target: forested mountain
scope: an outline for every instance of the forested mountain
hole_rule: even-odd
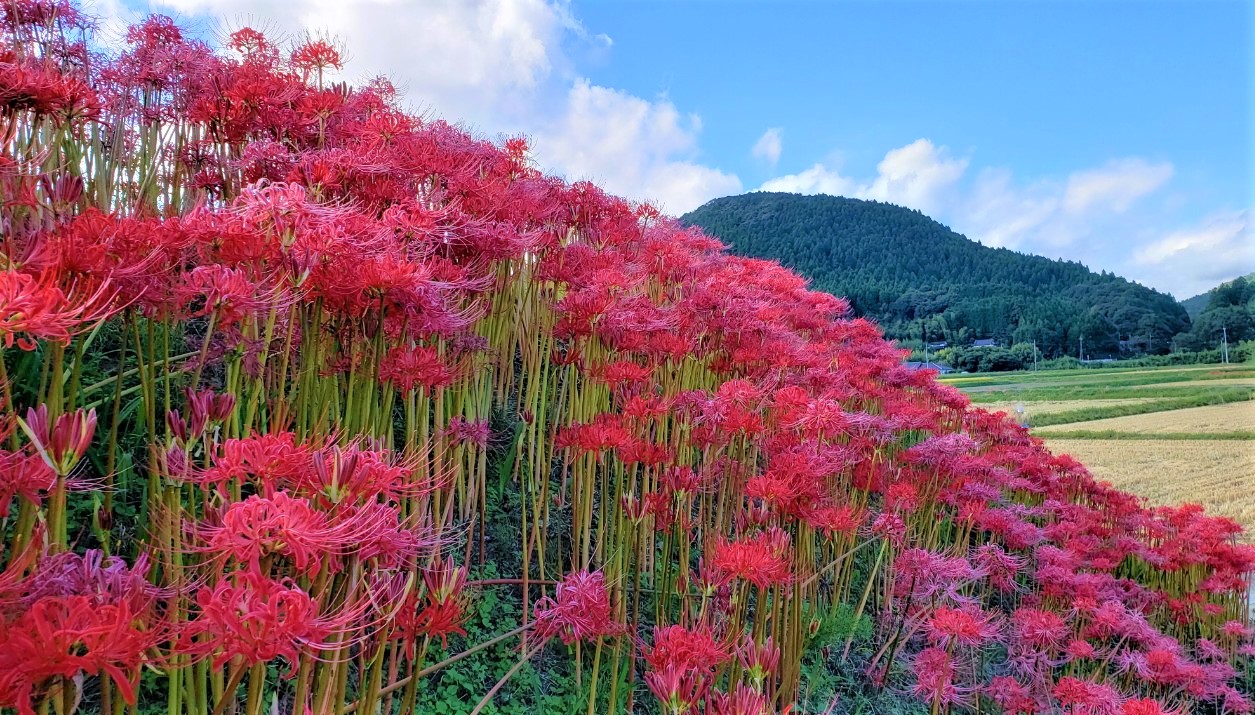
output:
[[[905,346],[921,346],[924,338],[956,346],[991,338],[1003,345],[1035,342],[1045,357],[1076,353],[1082,337],[1087,356],[1117,355],[1121,352],[1168,352],[1173,337],[1191,327],[1185,309],[1172,297],[1106,272],[1096,273],[1077,262],[1058,261],[982,245],[951,230],[918,211],[884,203],[837,197],[758,192],[713,200],[680,218],[729,244],[735,253],[778,260],[812,279],[815,288],[847,297],[857,314],[873,318]]]
[[[1191,301],[1195,305],[1202,304],[1197,313],[1190,311],[1193,318],[1191,329],[1177,336],[1175,341],[1178,348],[1186,350],[1212,349],[1225,339],[1232,343],[1255,339],[1255,274],[1245,277],[1240,277],[1216,287],[1207,293],[1183,302],[1189,311]]]
[[[1197,319],[1208,306],[1210,300],[1213,294],[1225,288],[1235,281],[1228,281],[1207,292],[1197,295],[1185,300],[1181,301],[1192,321]],[[1241,278],[1248,283],[1255,281],[1255,273],[1251,273]]]

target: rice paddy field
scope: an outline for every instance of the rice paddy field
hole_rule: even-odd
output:
[[[1012,414],[1046,441],[1053,451],[1071,454],[1086,464],[1096,477],[1138,494],[1155,504],[1199,503],[1218,514],[1233,518],[1255,535],[1255,364],[1131,369],[1108,368],[1026,373],[962,375],[945,378],[946,382],[964,391],[979,406]]]

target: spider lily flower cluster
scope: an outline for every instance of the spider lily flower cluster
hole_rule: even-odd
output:
[[[1052,454],[1003,415],[972,409],[960,394],[900,365],[902,354],[839,298],[807,290],[804,280],[774,264],[727,255],[716,240],[586,183],[569,184],[533,169],[521,138],[496,144],[403,112],[386,80],[355,87],[327,82],[340,66],[340,49],[318,37],[280,48],[260,32],[241,28],[215,50],[158,16],[131,28],[119,53],[97,52],[83,11],[69,0],[2,0],[0,25],[0,709],[45,713],[158,711],[204,715],[280,711],[382,714],[415,712],[423,684],[451,662],[512,638],[519,662],[484,692],[478,713],[537,655],[575,682],[569,709],[685,715],[764,715],[802,706],[804,660],[822,651],[828,668],[862,668],[868,688],[910,693],[934,712],[1250,712],[1241,674],[1253,650],[1246,599],[1255,553],[1238,541],[1239,527],[1190,507],[1152,507],[1092,479],[1080,463]],[[522,619],[487,641],[468,638],[467,621],[486,588],[516,602]],[[852,654],[853,632],[822,640],[834,615],[869,624],[871,644]],[[495,548],[520,560],[517,572],[483,577]]]

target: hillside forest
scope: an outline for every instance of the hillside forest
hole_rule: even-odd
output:
[[[1031,359],[1034,344],[1039,360],[1068,356],[1090,358],[1129,357],[1217,347],[1223,326],[1228,326],[1230,342],[1252,333],[1250,282],[1234,282],[1216,293],[1193,323],[1185,308],[1171,296],[1105,271],[1095,272],[1076,262],[1055,260],[982,245],[955,232],[918,211],[884,203],[838,197],[759,192],[714,200],[681,218],[728,243],[735,253],[776,260],[810,278],[815,289],[847,297],[856,314],[874,319],[899,344],[920,353],[927,344],[932,350],[963,348],[979,341],[1003,348],[1008,360]]]

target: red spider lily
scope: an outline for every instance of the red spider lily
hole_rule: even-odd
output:
[[[536,621],[535,632],[542,638],[557,636],[568,645],[578,640],[590,640],[604,636],[617,636],[625,630],[624,626],[615,620],[602,572],[582,571],[569,574],[555,587],[555,598],[544,597],[534,605]]]
[[[682,671],[693,669],[704,670],[713,668],[729,660],[732,656],[731,647],[715,638],[709,627],[701,626],[689,629],[676,625],[670,626],[654,626],[654,643],[652,647],[642,646],[642,655],[651,668],[656,671],[663,671],[670,667],[678,668]]]
[[[893,512],[880,512],[872,522],[871,529],[874,535],[896,545],[900,545],[905,538],[906,524],[898,514]]]
[[[755,644],[752,638],[746,635],[737,651],[737,655],[741,665],[750,679],[751,684],[755,691],[762,692],[765,682],[777,675],[780,659],[780,649],[775,644],[770,636],[765,639],[761,645]]]
[[[988,581],[994,588],[1002,592],[1011,592],[1018,589],[1017,577],[1024,565],[1024,559],[1008,553],[996,544],[987,544],[978,548],[973,556],[973,563],[985,574]]]
[[[308,469],[311,462],[311,453],[308,445],[298,444],[291,433],[257,435],[242,439],[226,440],[213,460],[211,466],[198,475],[197,479],[203,484],[221,486],[233,480],[251,479],[260,485],[274,487],[295,482]]]
[[[995,676],[981,691],[995,702],[1007,715],[1035,715],[1042,710],[1037,701],[1030,693],[1029,689],[1012,678],[1007,676]]]
[[[185,310],[188,317],[213,315],[218,326],[228,329],[244,318],[257,315],[270,308],[278,306],[277,292],[263,289],[241,269],[234,269],[223,266],[199,266],[186,274],[182,283],[175,287],[175,299]]]
[[[921,549],[909,549],[899,556],[896,563],[896,575],[894,581],[894,596],[900,600],[912,599],[917,603],[933,602],[943,598],[951,602],[960,603],[970,602],[971,598],[963,594],[963,589],[978,579],[981,575],[965,558],[951,557]]]
[[[188,416],[185,421],[182,414],[173,410],[167,416],[167,422],[175,438],[181,443],[186,444],[201,438],[209,426],[220,424],[229,417],[235,406],[235,396],[230,394],[216,394],[210,390],[195,391],[188,388],[185,392]]]
[[[316,577],[326,558],[332,563],[367,538],[376,526],[362,512],[341,516],[317,510],[308,500],[292,497],[282,490],[268,497],[254,495],[227,507],[217,524],[200,526],[199,533],[205,544],[204,549],[218,558],[231,558],[242,567],[259,569],[262,560],[268,557],[281,556],[289,560],[298,572]]]
[[[1020,608],[1015,611],[1009,619],[1012,625],[1011,631],[1013,642],[1033,650],[1049,652],[1059,647],[1070,632],[1065,620],[1059,614],[1038,609]]]
[[[619,459],[625,464],[640,464],[651,467],[672,462],[675,458],[674,450],[664,445],[650,443],[643,441],[634,441],[618,450]]]
[[[773,527],[751,538],[741,541],[720,541],[715,545],[711,559],[712,567],[727,576],[745,579],[759,588],[766,588],[773,585],[786,583],[792,578],[791,565],[792,557],[788,534],[777,528]]]
[[[915,656],[912,666],[916,679],[913,691],[917,698],[926,702],[947,706],[963,703],[965,692],[954,683],[955,667],[952,657],[945,649],[932,647],[922,651]]]
[[[142,552],[129,566],[121,557],[106,556],[100,550],[90,550],[83,554],[65,552],[44,556],[26,581],[22,603],[29,606],[44,598],[87,597],[94,605],[111,605],[126,604],[128,612],[138,619],[151,615],[152,609],[172,593],[149,582],[149,557]]]
[[[1097,655],[1097,651],[1093,645],[1085,640],[1077,639],[1073,639],[1065,646],[1064,651],[1069,658],[1074,660],[1078,659],[1093,658]]]
[[[28,274],[14,270],[0,271],[0,331],[3,335],[5,348],[13,347],[15,343],[24,350],[33,350],[36,346],[36,339],[55,340],[68,343],[71,327],[77,322],[72,315],[64,313],[67,301],[60,289],[50,280],[40,280]]]
[[[487,420],[469,421],[461,417],[456,417],[450,420],[446,433],[455,444],[463,444],[474,445],[482,448],[487,446],[490,436],[489,424]]]
[[[710,696],[710,702],[705,712],[709,715],[763,715],[768,712],[770,702],[766,696],[742,684],[738,684],[731,694],[712,692]]]
[[[1120,711],[1121,696],[1114,688],[1103,684],[1086,681],[1071,677],[1064,677],[1057,682],[1052,690],[1052,694],[1062,708],[1075,715],[1117,715]]]
[[[1153,508],[1102,483],[998,414],[970,408],[962,394],[900,364],[904,356],[869,320],[848,318],[848,301],[807,290],[805,280],[773,262],[730,256],[719,242],[641,205],[539,173],[520,138],[493,145],[446,123],[406,115],[390,83],[324,86],[324,74],[342,65],[342,50],[328,39],[301,37],[290,54],[253,29],[233,33],[219,54],[159,16],[131,28],[116,58],[86,34],[88,19],[68,0],[11,0],[0,4],[0,123],[12,137],[0,153],[0,333],[6,346],[66,345],[127,305],[135,308],[97,339],[118,354],[119,418],[109,440],[119,482],[100,499],[126,510],[61,499],[61,483],[91,441],[85,413],[71,414],[59,448],[54,418],[45,436],[0,454],[0,512],[20,495],[14,542],[44,543],[43,501],[51,490],[59,513],[99,515],[82,536],[131,554],[131,530],[110,528],[145,496],[132,477],[139,462],[151,467],[148,513],[160,516],[141,545],[171,560],[152,571],[95,553],[11,556],[0,580],[0,645],[35,602],[86,597],[95,606],[129,609],[136,627],[159,631],[166,612],[180,628],[162,674],[194,703],[214,685],[195,658],[289,659],[320,708],[350,709],[340,696],[411,683],[416,643],[460,633],[469,608],[465,569],[432,558],[447,546],[493,532],[484,488],[499,459],[485,415],[505,407],[527,425],[516,467],[526,549],[544,574],[575,542],[598,545],[589,558],[627,585],[674,577],[674,589],[619,601],[598,571],[570,574],[537,607],[537,633],[570,641],[614,635],[663,613],[688,626],[659,628],[645,652],[647,682],[667,712],[759,714],[798,695],[806,624],[793,619],[849,592],[885,616],[870,677],[891,685],[905,662],[915,674],[912,687],[936,709],[977,705],[976,691],[1008,713],[1049,711],[1052,684],[1069,710],[1105,710],[1156,695],[1165,708],[1248,711],[1234,662],[1253,651],[1241,606],[1255,563],[1255,549],[1237,544],[1238,525],[1191,508]],[[75,674],[0,681],[0,701],[37,703],[97,666],[86,662]],[[551,482],[576,477],[587,518],[571,522],[532,511],[570,496]],[[19,357],[10,388],[18,402],[45,391],[26,376],[53,350]],[[190,317],[194,370],[176,376],[184,346],[163,344]],[[133,449],[163,412],[174,443]],[[832,559],[865,538],[882,542],[875,560]],[[372,685],[370,656],[390,637],[411,656],[382,657]],[[1131,700],[1083,684],[1092,671],[1130,691]],[[86,404],[110,401],[103,382],[72,395]],[[249,706],[263,705],[274,685],[259,677]],[[194,491],[165,480],[202,486],[204,502],[170,503]],[[0,438],[13,442],[16,414],[0,415]],[[58,351],[69,376],[82,372],[73,351]],[[742,598],[749,584],[774,589],[770,599]],[[197,381],[177,407],[171,388]],[[242,403],[206,391],[227,384]],[[415,437],[450,449],[428,453]]]
[[[314,451],[310,457],[311,469],[293,476],[289,482],[294,490],[307,494],[324,509],[335,504],[371,501],[380,498],[395,501],[428,493],[444,485],[447,475],[418,472],[415,465],[423,460],[398,460],[387,451],[364,449],[354,443],[345,447],[335,446]]]
[[[600,454],[611,449],[618,449],[630,446],[633,442],[633,435],[623,424],[623,420],[615,415],[603,414],[597,416],[593,422],[585,424],[574,424],[559,433],[555,438],[555,446],[562,448],[573,448],[577,454],[593,453]]]
[[[308,38],[303,42],[292,52],[291,59],[292,65],[297,69],[305,72],[314,71],[320,74],[327,69],[334,68],[339,69],[341,65],[341,52],[330,42],[324,39]]]
[[[38,505],[42,503],[43,495],[55,486],[56,474],[44,458],[36,454],[28,454],[24,452],[11,452],[0,450],[0,518],[8,517],[13,496],[20,496],[33,504]]]
[[[1225,622],[1221,628],[1221,632],[1226,638],[1241,639],[1251,638],[1252,633],[1251,627],[1241,621],[1231,620]]]
[[[1120,705],[1120,715],[1180,715],[1185,712],[1184,708],[1177,708],[1171,709],[1167,708],[1158,700],[1151,698],[1143,698],[1139,699],[1128,699]]]
[[[53,471],[62,476],[68,475],[82,458],[91,443],[96,424],[95,409],[85,411],[81,409],[57,416],[50,425],[47,404],[29,409],[25,420],[19,422],[34,448]]]
[[[24,715],[34,715],[33,703],[57,677],[68,679],[81,675],[106,674],[115,684],[124,699],[133,706],[141,668],[147,651],[163,639],[162,629],[145,623],[139,614],[133,613],[125,600],[112,604],[97,604],[90,596],[49,596],[38,599],[12,621],[0,623],[0,704],[16,708]]]
[[[710,677],[701,671],[687,670],[675,665],[668,665],[661,669],[645,673],[646,685],[662,704],[666,715],[683,715],[694,712],[694,708],[706,698],[710,688]]]
[[[456,567],[445,561],[438,560],[423,572],[425,595],[413,594],[397,613],[396,624],[407,646],[407,650],[412,656],[414,640],[419,634],[431,638],[440,638],[443,646],[447,647],[447,637],[454,634],[467,635],[461,625],[469,615],[464,590],[468,573],[465,567]]]
[[[930,641],[947,649],[954,645],[966,647],[976,647],[998,637],[1001,630],[992,615],[982,613],[974,609],[959,609],[942,606],[935,610],[925,624],[926,631]]]
[[[652,367],[640,365],[628,360],[623,360],[592,367],[591,373],[614,389],[626,385],[645,385],[653,372]]]
[[[812,510],[806,517],[807,522],[814,528],[822,532],[829,538],[834,538],[839,535],[854,535],[866,520],[867,513],[865,509],[848,505],[831,505]]]
[[[337,637],[349,633],[361,609],[346,608],[333,615],[319,614],[319,607],[307,593],[288,580],[275,580],[249,569],[224,575],[214,587],[204,586],[197,591],[195,599],[199,613],[187,626],[181,646],[187,652],[197,657],[212,656],[215,669],[238,657],[249,666],[282,657],[290,663],[294,672],[303,651],[331,649]]]
[[[0,60],[0,73],[4,78],[0,83],[0,108],[6,114],[22,112],[30,112],[36,116],[50,116],[59,124],[74,123],[96,117],[100,111],[99,99],[87,84],[77,77],[65,74],[47,62],[12,62]]]
[[[104,321],[121,308],[113,302],[114,294],[105,281],[92,290],[72,285],[67,290],[57,285],[56,277],[48,273],[35,277],[21,271],[8,269],[0,271],[0,333],[7,348],[16,344],[24,350],[33,350],[38,339],[66,345],[75,336]]]
[[[450,384],[456,376],[456,371],[447,365],[436,348],[426,347],[416,347],[411,349],[391,351],[381,362],[379,368],[379,380],[391,383],[406,394],[420,387],[430,389]]]

